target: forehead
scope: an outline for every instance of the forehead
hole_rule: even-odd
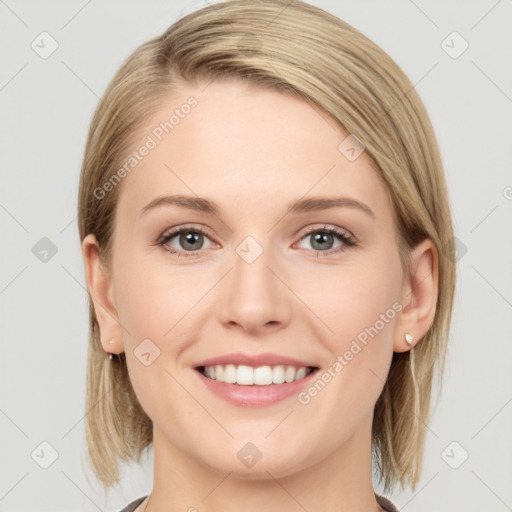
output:
[[[161,107],[143,126],[134,149],[146,145],[151,147],[124,180],[118,208],[140,209],[157,195],[166,193],[207,196],[222,204],[231,205],[239,204],[257,210],[309,195],[349,194],[356,199],[371,200],[376,209],[389,207],[384,185],[365,152],[354,160],[354,152],[347,154],[347,147],[353,147],[357,153],[362,147],[329,115],[311,102],[270,89],[261,88],[243,81],[234,80],[208,83],[186,84],[163,101]]]

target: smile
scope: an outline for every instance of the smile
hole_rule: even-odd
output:
[[[303,379],[316,369],[313,367],[300,367],[279,365],[273,366],[266,365],[255,367],[243,365],[226,364],[228,365],[220,365],[202,366],[197,369],[206,377],[221,383],[244,385],[245,386],[253,385],[256,386],[281,385],[279,384],[289,383]]]

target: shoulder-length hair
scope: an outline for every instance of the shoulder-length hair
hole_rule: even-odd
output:
[[[141,45],[127,59],[112,79],[92,118],[85,150],[79,188],[78,223],[81,242],[88,233],[94,233],[99,243],[101,259],[109,265],[115,211],[122,183],[107,194],[97,194],[98,189],[112,178],[125,160],[137,131],[180,84],[200,80],[236,78],[302,98],[331,115],[341,127],[364,144],[366,154],[382,177],[392,200],[402,260],[406,269],[410,249],[427,237],[434,242],[438,253],[439,296],[434,321],[426,335],[411,351],[394,354],[388,377],[374,410],[372,447],[381,480],[387,489],[397,483],[414,488],[419,480],[435,370],[442,376],[455,284],[455,259],[451,218],[443,168],[434,132],[423,104],[410,81],[399,67],[382,49],[353,27],[329,13],[301,1],[267,0],[232,0],[205,7],[178,20],[161,35]],[[143,450],[152,443],[152,423],[137,400],[129,378],[124,353],[110,361],[100,343],[99,328],[89,294],[90,333],[87,369],[86,432],[89,460],[95,474],[107,489],[119,481],[119,462],[139,460]]]

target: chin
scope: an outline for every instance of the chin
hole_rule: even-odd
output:
[[[213,470],[223,475],[230,474],[230,478],[235,478],[243,480],[267,480],[271,477],[278,478],[282,478],[290,476],[302,470],[311,465],[311,457],[304,459],[304,453],[302,453],[299,459],[297,451],[292,454],[283,453],[283,450],[275,449],[271,455],[256,451],[255,447],[245,446],[238,450],[235,458],[226,456],[228,452],[224,452],[224,456],[221,461],[213,455],[214,460],[210,460],[200,459],[199,462],[209,467]]]

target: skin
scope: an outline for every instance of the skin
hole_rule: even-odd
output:
[[[193,95],[199,103],[123,181],[117,210],[111,267],[101,266],[94,235],[86,236],[82,246],[87,283],[92,294],[105,352],[125,352],[132,382],[141,405],[152,420],[154,432],[154,483],[151,495],[136,511],[154,512],[159,510],[244,511],[276,510],[286,511],[380,511],[373,492],[371,472],[371,430],[373,409],[387,376],[393,352],[409,350],[403,334],[412,333],[416,344],[432,324],[437,298],[436,254],[432,243],[427,239],[411,251],[411,273],[403,270],[396,240],[392,206],[385,186],[365,153],[351,163],[337,148],[347,134],[327,115],[305,101],[238,81],[217,82],[182,85],[142,130],[141,143],[155,126]],[[299,403],[296,396],[263,408],[242,408],[227,403],[206,389],[193,367],[199,360],[237,351],[252,353],[270,352],[304,359],[326,371],[365,327],[371,326],[396,302],[403,307],[307,406]],[[198,257],[172,254],[155,242],[163,235],[178,226],[203,227],[209,235],[197,243]],[[350,206],[285,215],[288,202],[311,197],[343,196],[364,203],[374,214]],[[157,197],[176,194],[205,197],[218,205],[218,216],[175,206],[160,206],[141,215],[141,209]],[[352,248],[333,236],[320,250],[307,228],[337,227],[358,243]],[[147,367],[133,354],[138,345],[147,337],[160,349],[160,356]],[[235,249],[249,235],[263,248],[263,253],[249,265]],[[242,465],[236,454],[250,440],[263,455],[251,469]],[[187,252],[177,235],[166,246]]]

